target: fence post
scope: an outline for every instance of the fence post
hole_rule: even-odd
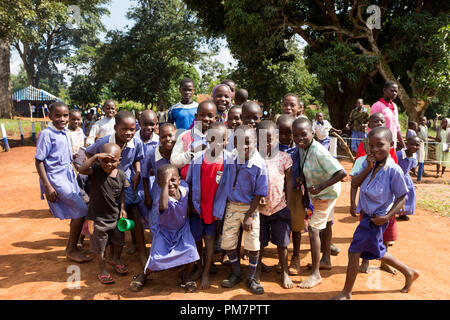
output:
[[[10,151],[10,148],[8,142],[5,128],[3,122],[1,125],[0,123],[2,135],[5,146],[5,150],[6,152]]]
[[[36,139],[36,135],[35,122],[32,122],[32,142],[34,143]]]
[[[21,145],[24,145],[24,137],[22,128],[20,120],[18,120],[18,124],[21,138]]]

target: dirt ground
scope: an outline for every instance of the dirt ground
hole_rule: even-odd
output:
[[[10,153],[0,152],[0,237],[0,299],[155,299],[164,300],[187,299],[221,299],[225,300],[240,299],[282,299],[286,300],[309,299],[327,299],[338,293],[343,288],[347,263],[347,250],[359,220],[349,215],[349,181],[344,182],[335,212],[335,222],[333,230],[333,243],[342,250],[338,257],[332,257],[333,270],[322,271],[323,283],[311,289],[301,289],[297,287],[288,290],[281,287],[280,276],[274,271],[262,275],[261,281],[266,293],[260,296],[253,296],[242,283],[231,289],[221,288],[220,283],[228,275],[229,269],[220,265],[218,273],[211,276],[212,287],[208,290],[186,295],[183,289],[177,286],[177,269],[160,272],[153,280],[148,281],[142,292],[134,293],[128,290],[132,276],[141,271],[137,256],[123,254],[123,260],[129,265],[130,273],[124,276],[112,274],[117,283],[107,286],[100,284],[96,278],[97,267],[95,263],[76,264],[66,260],[64,252],[69,230],[69,222],[52,218],[46,202],[40,200],[38,178],[34,165],[34,147],[26,146],[11,149]],[[389,251],[403,262],[419,271],[420,276],[408,294],[399,293],[405,281],[401,274],[391,275],[378,269],[379,261],[371,261],[371,273],[358,275],[354,289],[354,299],[396,300],[407,299],[450,299],[450,236],[450,218],[418,208],[409,222],[399,221],[399,239]],[[297,284],[309,274],[306,266],[311,260],[307,235],[302,235],[301,256],[302,274],[291,278]],[[267,255],[263,261],[270,266],[277,264],[276,246],[270,245],[265,251]],[[440,183],[443,191],[434,196],[447,200],[450,195],[450,186]],[[428,190],[434,185],[418,185],[418,198],[426,198]],[[78,266],[80,271],[80,282],[71,282],[72,272]],[[348,172],[351,167],[351,163],[343,163]],[[434,172],[433,167],[427,165],[427,172]],[[247,261],[242,261],[245,272]],[[450,180],[448,172],[445,181]],[[131,239],[127,233],[127,243]],[[78,284],[79,288],[70,287]]]

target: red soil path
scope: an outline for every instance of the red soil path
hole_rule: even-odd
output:
[[[185,299],[327,299],[337,294],[343,288],[347,263],[347,249],[359,220],[349,215],[349,181],[343,183],[343,190],[336,206],[333,243],[342,250],[338,257],[332,257],[333,270],[322,272],[323,282],[318,286],[308,290],[297,288],[286,290],[281,287],[279,276],[275,271],[261,275],[266,294],[259,296],[251,295],[243,283],[232,289],[221,288],[220,283],[228,274],[228,268],[219,265],[219,272],[211,277],[212,287],[208,290],[186,295],[184,289],[177,287],[177,270],[164,271],[156,275],[155,279],[148,282],[141,293],[133,293],[128,290],[132,276],[141,271],[137,256],[127,255],[124,249],[123,260],[129,265],[130,273],[124,277],[113,274],[117,283],[109,286],[101,285],[96,278],[97,266],[94,262],[79,265],[81,272],[80,289],[69,289],[66,282],[71,274],[67,272],[68,267],[75,264],[65,260],[64,250],[68,235],[69,221],[61,221],[51,217],[46,201],[40,201],[38,179],[34,164],[35,147],[12,148],[10,153],[0,153],[0,261],[0,299],[161,299],[166,300]],[[419,208],[409,222],[399,222],[399,239],[389,251],[408,265],[418,270],[421,275],[408,294],[399,293],[405,281],[401,274],[393,275],[378,270],[379,262],[371,261],[372,273],[358,275],[354,289],[354,299],[385,299],[389,300],[412,299],[450,299],[450,219]],[[291,277],[296,284],[307,277],[309,271],[304,267],[311,261],[307,235],[303,234],[301,252],[302,275]],[[275,265],[277,261],[276,248],[271,244],[266,250],[265,264]],[[345,169],[350,170],[352,164],[344,163]],[[421,186],[417,186],[420,198],[421,193]],[[430,165],[427,172],[433,172]]]

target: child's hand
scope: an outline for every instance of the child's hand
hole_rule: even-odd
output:
[[[136,172],[132,179],[131,180],[133,184],[133,190],[136,190],[140,182],[140,172]]]
[[[56,202],[58,195],[55,189],[50,185],[44,187],[45,191],[46,199],[51,202]]]
[[[120,215],[120,219],[121,218],[127,219],[127,213],[125,209],[121,209]]]
[[[337,132],[340,136],[342,134],[342,130],[336,130],[336,134]]]
[[[308,188],[308,192],[313,195],[316,195],[320,193],[323,189],[321,185],[320,184],[318,185],[314,185]]]
[[[376,217],[371,219],[371,223],[372,221],[375,225],[380,226],[388,222],[386,218],[382,216],[378,216]]]
[[[373,169],[375,165],[376,161],[376,158],[374,154],[370,154],[368,155],[367,156],[366,161],[368,165],[367,166],[368,168]]]
[[[195,143],[196,144],[194,147],[194,142],[192,144],[191,142],[190,148],[190,152],[192,153],[196,153],[204,150],[208,147],[205,144],[201,143]]]
[[[112,154],[106,153],[100,153],[96,154],[97,159],[101,161],[101,160],[106,159],[114,159],[114,156]]]
[[[243,223],[243,227],[244,231],[250,232],[253,228],[253,214],[249,215],[246,214]]]
[[[351,215],[355,217],[357,216],[356,213],[356,207],[355,205],[351,205],[350,210]]]

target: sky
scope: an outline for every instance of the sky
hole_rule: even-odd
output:
[[[130,0],[112,0],[110,4],[107,7],[110,12],[110,16],[103,16],[102,21],[105,26],[107,30],[111,30],[116,29],[123,30],[132,22],[126,18],[126,13],[130,7],[136,5],[136,1]],[[226,66],[230,63],[235,66],[236,63],[226,45],[226,41],[221,41],[221,48],[219,54],[213,57],[221,62]],[[22,62],[19,55],[16,50],[11,50],[11,59],[10,61],[11,73],[17,75],[20,69]],[[59,64],[58,67],[62,69],[64,68],[64,64]],[[101,34],[99,38],[104,39],[105,34]],[[66,81],[70,81],[69,80],[66,76]]]

